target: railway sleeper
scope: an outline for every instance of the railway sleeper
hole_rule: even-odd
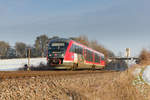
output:
[[[92,65],[92,70],[95,71],[96,70],[96,66],[94,65]]]
[[[78,66],[78,64],[74,63],[71,69],[73,71],[77,70]]]

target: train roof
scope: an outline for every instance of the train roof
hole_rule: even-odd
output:
[[[89,50],[99,54],[102,56],[104,56],[104,54],[95,50],[84,45],[73,40],[72,39],[73,42]]]
[[[56,38],[49,41],[52,42],[68,42],[69,43],[71,39],[61,38]]]

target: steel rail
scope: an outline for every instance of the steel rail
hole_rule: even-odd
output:
[[[85,70],[87,71],[6,71],[2,72],[1,70],[0,75],[0,79],[8,79],[21,78],[32,77],[36,77],[40,76],[41,77],[50,76],[54,77],[58,76],[71,75],[87,74],[93,74],[102,73],[106,73],[119,72],[117,71],[107,71],[103,70],[89,71]]]

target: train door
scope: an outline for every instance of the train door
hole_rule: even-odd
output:
[[[84,64],[84,48],[82,46],[78,46],[78,53],[77,51],[78,57],[78,64],[81,68]]]
[[[77,53],[74,53],[74,63],[77,64],[78,62],[78,57]]]
[[[84,62],[84,56],[80,54],[78,54],[78,62],[79,66],[83,66]]]

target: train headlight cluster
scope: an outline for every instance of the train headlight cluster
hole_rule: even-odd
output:
[[[62,57],[64,57],[64,54],[62,54]]]
[[[74,56],[71,57],[74,58]]]

